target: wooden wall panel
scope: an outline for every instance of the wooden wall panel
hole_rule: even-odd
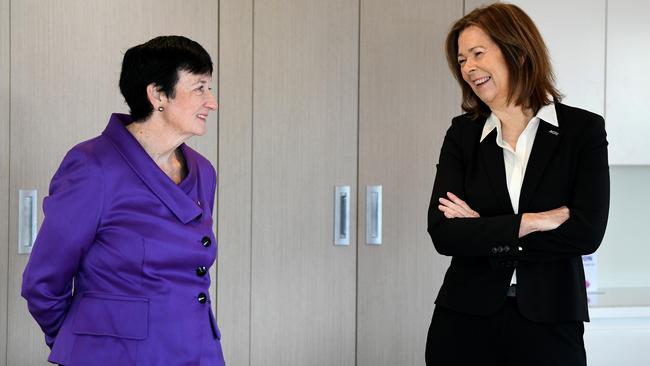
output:
[[[118,82],[121,62],[124,50],[161,34],[183,34],[201,43],[216,61],[218,46],[218,4],[209,0],[184,3],[171,0],[134,2],[125,0],[90,2],[79,0],[52,2],[27,0],[11,3],[11,151],[10,212],[17,212],[17,190],[25,188],[38,188],[40,208],[50,179],[65,153],[76,143],[99,134],[106,125],[111,112],[128,110],[119,93]],[[8,289],[8,365],[45,365],[47,350],[40,330],[27,312],[26,303],[20,296],[21,275],[28,257],[18,255],[10,250]],[[209,120],[208,134],[191,142],[216,163],[217,143],[216,113]],[[10,219],[10,244],[17,241],[17,219],[13,215]]]
[[[359,155],[359,223],[357,364],[361,366],[392,365],[423,365],[426,336],[434,306],[433,302],[441,282],[449,260],[437,254],[427,233],[427,210],[441,144],[452,117],[460,110],[460,89],[449,71],[444,54],[444,40],[451,23],[463,14],[463,2],[453,0],[441,1],[411,0],[403,2],[382,1],[362,1],[361,12]],[[367,185],[383,185],[383,243],[379,246],[365,245],[365,191]]]
[[[10,247],[8,239],[9,201],[8,202],[9,190],[9,123],[10,111],[9,100],[10,86],[9,82],[10,70],[10,59],[9,55],[10,41],[10,27],[9,0],[0,0],[0,300],[0,336],[0,366],[6,366],[7,322],[7,292],[8,258]],[[16,245],[13,250],[17,251]]]
[[[220,49],[219,72],[220,76],[219,143],[218,234],[219,243],[218,292],[218,306],[217,317],[223,335],[222,344],[225,356],[229,365],[250,366],[250,355],[251,242],[252,127],[253,45],[253,0],[221,0],[220,5]]]
[[[333,230],[334,195],[335,185],[351,185],[351,192],[356,192],[357,164],[358,2],[346,0],[255,1],[254,14],[253,175],[252,238],[251,365],[315,366],[354,365],[355,355],[356,229],[351,224],[352,244],[347,247],[334,247]],[[353,203],[351,212],[352,224],[357,214]]]
[[[464,0],[464,14],[466,14],[470,12],[474,9],[483,6],[491,4],[500,1],[490,0]]]

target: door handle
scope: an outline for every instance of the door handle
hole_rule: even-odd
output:
[[[349,220],[350,212],[350,186],[337,186],[335,192],[334,234],[335,240],[335,245],[350,245],[350,218]]]
[[[366,243],[370,245],[380,245],[382,242],[382,185],[376,185],[374,186],[367,186],[366,195]]]
[[[19,195],[18,240],[18,254],[30,254],[36,237],[37,229],[37,190],[19,190]]]

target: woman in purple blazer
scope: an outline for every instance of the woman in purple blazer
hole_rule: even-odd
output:
[[[207,115],[218,107],[209,85],[213,68],[211,58],[198,43],[180,36],[166,36],[156,38],[128,50],[124,56],[120,80],[120,89],[131,111],[131,115],[113,114],[101,135],[76,146],[68,152],[51,182],[49,195],[44,202],[45,217],[23,277],[22,296],[27,300],[29,310],[44,332],[47,345],[51,348],[50,362],[66,365],[224,365],[219,332],[211,307],[209,269],[216,259],[216,243],[212,228],[212,214],[216,183],[216,172],[208,160],[184,144],[189,137],[205,134]]]

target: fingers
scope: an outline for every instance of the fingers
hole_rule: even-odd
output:
[[[438,199],[440,204],[438,207],[440,211],[442,211],[446,218],[452,218],[475,217],[481,217],[478,213],[470,208],[466,203],[451,192],[447,192],[447,196],[449,199],[442,197]]]
[[[454,218],[459,217],[454,211],[445,206],[441,205],[438,206],[438,207],[441,212],[442,210],[443,215],[447,218]]]
[[[451,201],[458,205],[462,208],[467,211],[472,211],[470,207],[462,200],[451,192],[447,192],[447,196],[449,197]]]
[[[480,217],[480,215],[475,211],[464,201],[451,192],[447,192],[447,195],[451,200],[453,202],[457,205],[460,206],[461,212],[462,212],[464,216],[462,217]]]
[[[441,204],[438,206],[439,210],[443,213],[446,218],[453,218],[464,217],[462,212],[458,210],[456,205],[451,206],[445,205],[451,201],[446,200],[445,199],[446,203],[441,200]]]

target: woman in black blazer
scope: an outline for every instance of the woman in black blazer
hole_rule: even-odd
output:
[[[515,5],[497,3],[471,12],[453,25],[447,37],[446,48],[448,62],[462,89],[464,114],[453,119],[442,146],[428,214],[428,230],[437,251],[452,258],[437,298],[426,346],[427,365],[586,365],[582,323],[589,320],[582,257],[597,250],[605,231],[609,204],[609,176],[606,135],[602,116],[559,103],[562,96],[555,87],[547,50],[539,32],[530,18]]]

